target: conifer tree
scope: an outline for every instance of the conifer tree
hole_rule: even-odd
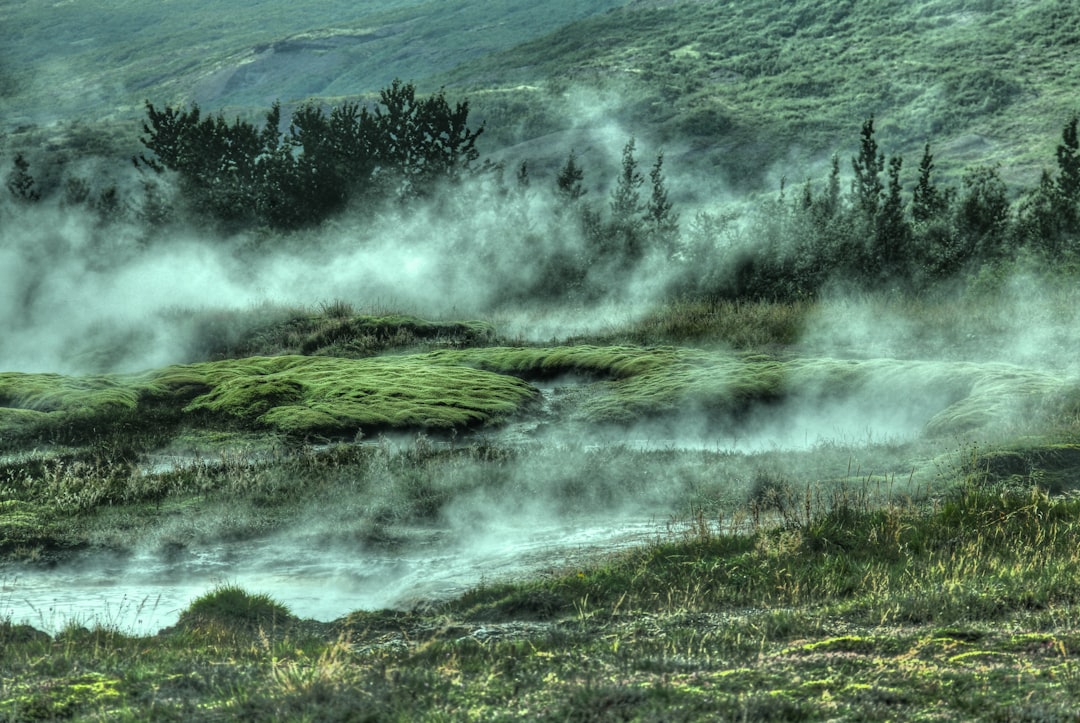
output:
[[[574,204],[588,192],[583,187],[584,172],[577,164],[577,156],[575,151],[571,150],[565,163],[556,178],[557,192],[560,198],[567,204]]]
[[[884,188],[879,175],[884,170],[885,160],[884,154],[878,150],[878,145],[874,138],[874,120],[871,116],[862,125],[860,149],[859,155],[851,159],[855,177],[852,182],[852,193],[857,208],[861,210],[865,218],[872,219],[876,217],[879,209]]]
[[[610,200],[610,220],[609,227],[600,244],[602,254],[618,260],[625,264],[634,264],[644,256],[644,249],[641,216],[646,207],[641,203],[640,190],[645,178],[638,169],[638,163],[634,155],[636,143],[632,137],[623,148],[621,170]]]
[[[30,164],[22,153],[18,153],[13,162],[14,168],[7,181],[7,187],[14,198],[20,202],[31,203],[38,201],[42,197],[36,185],[36,181],[29,172]]]
[[[919,168],[919,180],[913,192],[911,212],[912,218],[917,222],[926,222],[938,216],[944,211],[947,204],[947,199],[932,182],[931,175],[935,167],[930,149],[930,143],[926,142]]]
[[[669,198],[662,169],[664,155],[662,151],[658,155],[650,173],[652,192],[644,213],[647,226],[654,246],[663,252],[668,259],[673,258],[676,252],[676,245],[679,231],[678,214],[673,212],[673,205]]]
[[[1056,151],[1059,172],[1056,185],[1060,193],[1065,200],[1074,204],[1080,201],[1080,140],[1078,140],[1078,122],[1080,118],[1075,114],[1062,130],[1062,143],[1057,146]]]
[[[876,219],[876,247],[875,260],[880,275],[891,282],[904,272],[903,266],[909,255],[910,228],[904,216],[901,192],[900,174],[902,166],[902,157],[896,156],[889,159],[888,180],[888,190],[882,207]]]

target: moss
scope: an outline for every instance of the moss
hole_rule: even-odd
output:
[[[0,712],[18,720],[54,720],[74,717],[83,711],[93,709],[100,710],[117,702],[122,696],[119,689],[121,681],[117,678],[97,673],[86,673],[70,680],[53,681],[46,689],[30,690],[0,701]]]
[[[0,374],[0,406],[43,412],[49,412],[80,407],[88,411],[110,409],[134,409],[138,401],[138,391],[121,377],[101,376],[78,377],[55,374],[9,373]]]
[[[1060,406],[1053,400],[1070,399],[1077,394],[1076,384],[1052,375],[1009,365],[897,360],[779,359],[763,354],[741,354],[661,347],[657,348],[576,346],[547,348],[495,348],[435,352],[421,357],[436,364],[468,364],[483,369],[537,380],[575,373],[611,383],[583,406],[585,421],[627,423],[657,415],[699,413],[711,416],[738,415],[751,407],[791,398],[807,402],[854,398],[881,409],[895,408],[897,415],[913,411],[931,414],[925,429],[935,436],[973,431],[1017,419],[1040,420]]]
[[[292,356],[256,357],[174,366],[137,375],[86,378],[21,374],[0,376],[0,396],[9,407],[0,409],[0,432],[6,441],[62,433],[82,439],[110,428],[167,428],[187,418],[196,423],[270,431],[290,435],[345,435],[389,429],[466,429],[498,423],[531,408],[540,393],[526,381],[576,375],[592,381],[575,414],[586,423],[629,424],[658,417],[694,415],[729,421],[758,406],[789,400],[813,404],[837,400],[903,416],[922,415],[929,433],[940,436],[1007,425],[1029,424],[1070,413],[1070,400],[1080,396],[1075,384],[1057,376],[1008,365],[890,360],[780,359],[767,355],[652,347],[582,345],[544,348],[499,347],[436,351],[425,354],[361,359]]]
[[[524,409],[538,397],[536,389],[517,379],[469,368],[429,365],[409,356],[361,360],[303,357],[275,357],[225,361],[165,369],[155,380],[156,384],[186,388],[207,388],[184,406],[184,413],[205,412],[241,420],[291,434],[314,433],[354,433],[357,429],[412,428],[448,429],[479,426],[499,422]]]

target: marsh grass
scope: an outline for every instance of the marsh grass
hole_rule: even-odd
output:
[[[626,718],[810,720],[841,717],[875,720],[933,715],[950,719],[1065,719],[1078,703],[1080,639],[1070,625],[1080,608],[1075,539],[1080,512],[1076,496],[1050,496],[1045,490],[969,478],[945,494],[919,499],[881,499],[869,488],[823,490],[800,494],[797,513],[754,522],[748,509],[741,519],[692,515],[673,535],[540,581],[484,586],[428,612],[360,612],[330,624],[300,623],[272,598],[225,585],[192,602],[181,620],[201,620],[146,639],[74,626],[51,638],[27,628],[0,623],[0,664],[5,672],[0,709],[8,717],[210,718],[222,716],[344,719],[360,705],[377,718],[449,717],[584,719],[615,715]]]

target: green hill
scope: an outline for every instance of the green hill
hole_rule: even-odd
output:
[[[464,0],[382,0],[376,3],[252,0],[233,4],[196,0],[181,5],[130,0],[121,3],[96,0],[63,3],[11,2],[0,7],[0,25],[20,30],[0,38],[0,128],[89,116],[123,118],[140,114],[146,98],[160,104],[198,101],[208,108],[266,109],[277,98],[286,103],[314,97],[353,95],[379,90],[396,77],[419,81],[472,58],[482,57],[550,32],[563,25],[622,4],[621,0],[503,0],[497,3],[471,3]]]
[[[819,173],[831,152],[840,151],[843,159],[855,151],[860,121],[874,114],[884,151],[903,154],[912,170],[926,140],[932,141],[942,170],[955,172],[965,165],[1001,162],[1006,180],[1031,185],[1042,168],[1053,165],[1053,149],[1065,119],[1080,108],[1080,77],[1073,71],[1080,34],[1080,5],[1062,0],[929,0],[915,3],[893,0],[872,3],[750,0],[704,3],[685,0],[673,2],[633,2],[621,10],[590,17],[549,35],[459,66],[438,78],[440,82],[479,89],[543,86],[551,104],[576,83],[589,89],[624,126],[668,148],[672,162],[722,172],[731,184],[754,187],[777,180],[766,171],[794,174]],[[523,104],[524,91],[477,95],[477,108],[498,115],[503,107]],[[572,138],[573,118],[567,118],[560,129]],[[528,91],[535,100],[544,90]],[[548,109],[548,120],[560,114]]]
[[[1080,83],[1071,62],[1080,38],[1080,6],[1065,0],[884,0],[875,3],[747,0],[735,2],[593,0],[472,4],[466,2],[292,3],[261,1],[226,5],[197,0],[178,12],[169,4],[91,0],[42,8],[38,3],[16,2],[0,7],[0,23],[22,31],[0,42],[0,126],[12,129],[65,120],[121,120],[124,135],[133,143],[144,100],[174,104],[197,101],[209,110],[261,115],[276,98],[288,104],[314,97],[334,102],[371,93],[397,77],[414,80],[421,91],[446,86],[451,96],[471,99],[475,118],[488,122],[481,152],[514,160],[527,158],[538,172],[550,172],[572,147],[604,177],[603,168],[631,133],[641,138],[643,153],[665,147],[672,173],[694,178],[678,194],[709,200],[717,187],[773,191],[783,173],[793,182],[823,174],[833,151],[844,160],[855,150],[860,122],[874,114],[884,152],[904,155],[909,176],[925,141],[932,141],[942,181],[952,182],[967,165],[1001,163],[1003,177],[1013,186],[1032,186],[1042,168],[1051,166],[1062,123],[1080,108]]]

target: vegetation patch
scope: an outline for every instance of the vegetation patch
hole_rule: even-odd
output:
[[[1028,421],[1043,420],[1050,414],[1067,416],[1075,411],[1068,401],[1076,394],[1076,383],[1058,376],[1004,364],[899,360],[783,359],[763,354],[741,354],[669,347],[600,347],[586,345],[548,348],[492,348],[434,352],[423,358],[439,364],[464,364],[534,380],[579,374],[610,383],[582,406],[583,417],[590,423],[631,423],[661,416],[702,414],[721,419],[740,415],[754,407],[788,401],[815,403],[831,400],[852,400],[852,414],[865,410],[858,407],[896,408],[896,414],[923,414],[927,432],[938,435],[986,429],[1018,417]]]
[[[170,367],[138,375],[83,378],[54,375],[10,374],[0,377],[0,394],[13,411],[4,409],[5,433],[14,439],[77,422],[84,428],[107,427],[117,422],[117,411],[145,414],[161,409],[174,423],[197,414],[200,419],[300,435],[313,434],[355,434],[358,430],[413,429],[450,430],[498,423],[527,408],[538,398],[536,389],[517,379],[461,366],[429,365],[409,357],[354,360],[336,358],[286,356],[222,361]]]
[[[534,402],[538,394],[533,387],[516,379],[464,367],[446,367],[422,364],[408,357],[353,360],[307,357],[272,357],[208,363],[165,369],[154,378],[154,385],[171,389],[205,389],[184,406],[184,413],[203,412],[293,434],[324,433],[334,434],[353,433],[361,429],[396,429],[423,428],[444,430],[481,426],[505,420]]]
[[[288,609],[265,594],[252,594],[235,585],[223,585],[197,598],[181,613],[178,625],[181,629],[190,629],[211,624],[244,628],[253,628],[282,626],[297,620]]]

